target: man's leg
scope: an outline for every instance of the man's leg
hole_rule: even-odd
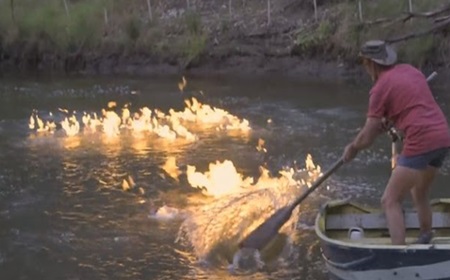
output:
[[[405,245],[405,232],[404,217],[402,209],[402,202],[405,196],[413,187],[420,177],[422,171],[402,166],[397,166],[393,171],[383,195],[381,201],[386,217],[393,246],[394,245]]]
[[[411,190],[411,194],[413,199],[414,204],[417,210],[420,227],[421,235],[431,233],[432,227],[432,213],[429,201],[429,195],[431,186],[434,179],[437,173],[437,168],[430,166],[428,166],[425,170],[421,172],[421,179],[414,186]]]

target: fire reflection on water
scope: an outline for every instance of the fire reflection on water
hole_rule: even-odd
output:
[[[233,254],[237,251],[237,243],[266,219],[276,210],[288,204],[300,192],[321,174],[320,167],[313,163],[312,157],[308,154],[304,169],[287,168],[279,171],[279,175],[274,178],[266,168],[260,166],[260,174],[258,178],[246,177],[239,173],[231,160],[210,162],[208,170],[204,172],[199,172],[196,166],[187,164],[183,171],[178,167],[174,156],[169,156],[161,168],[179,184],[181,174],[185,174],[190,187],[198,189],[209,200],[197,201],[186,209],[178,209],[165,205],[155,210],[152,217],[167,219],[183,216],[183,219],[176,242],[190,246],[198,259],[218,261],[222,264],[231,262]],[[148,146],[148,141],[160,138],[160,148],[166,147],[173,148],[180,143],[191,143],[199,140],[196,132],[208,129],[219,131],[230,131],[247,136],[251,129],[248,121],[237,117],[222,109],[201,103],[195,97],[185,101],[186,108],[182,111],[169,110],[167,115],[158,109],[143,107],[133,113],[130,104],[125,104],[119,111],[116,102],[109,102],[106,109],[102,109],[99,115],[95,112],[81,114],[64,109],[59,109],[59,115],[48,114],[43,117],[35,109],[29,119],[29,128],[35,132],[34,137],[53,135],[63,138],[63,146],[67,149],[76,149],[84,140],[91,144],[106,146],[109,156],[117,156],[122,148],[131,146],[138,153],[144,151]],[[118,184],[123,191],[137,190],[142,196],[147,191],[141,186],[137,185],[133,177],[125,172],[122,181]],[[296,218],[292,218],[280,231],[288,241],[295,232]],[[256,148],[258,152],[267,153],[264,139],[259,139]],[[103,186],[116,185],[114,176],[106,182],[98,181]],[[186,79],[182,80],[180,91],[186,86]],[[145,199],[140,199],[138,203],[147,203]],[[263,259],[268,257],[262,252]]]

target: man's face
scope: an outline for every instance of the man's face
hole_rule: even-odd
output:
[[[375,69],[373,61],[369,60],[371,59],[363,58],[362,61],[362,63],[365,69],[370,76],[371,76],[373,82],[376,78],[375,75]]]

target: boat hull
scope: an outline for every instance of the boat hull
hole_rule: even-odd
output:
[[[450,251],[446,250],[429,248],[417,249],[377,249],[357,248],[337,245],[326,242],[321,242],[323,258],[331,279],[348,280],[348,279],[375,280],[400,279],[410,280],[415,279],[446,279],[450,280]]]

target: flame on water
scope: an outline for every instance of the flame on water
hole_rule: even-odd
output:
[[[258,187],[270,187],[271,185],[279,183],[279,179],[270,177],[269,172],[266,168],[260,166],[260,176],[256,185],[253,177],[245,177],[237,171],[232,161],[228,160],[222,162],[218,161],[209,164],[209,170],[203,173],[196,171],[196,167],[188,164],[186,173],[188,182],[192,187],[201,189],[204,194],[216,197],[226,196],[226,195],[254,190]],[[311,181],[321,175],[321,169],[319,165],[315,165],[313,161],[312,156],[308,154],[305,161],[305,168],[296,170],[294,168],[278,171],[285,181],[287,185],[300,185],[311,186]],[[179,174],[176,167],[175,158],[169,158],[163,168],[175,179]]]
[[[280,179],[270,177],[269,172],[266,168],[260,166],[260,176],[256,185],[253,177],[246,177],[238,172],[232,161],[228,160],[224,160],[223,162],[217,161],[209,164],[209,170],[203,173],[198,171],[196,167],[192,165],[187,165],[186,173],[188,182],[191,187],[200,189],[204,195],[219,197],[237,193],[241,193],[253,190],[260,186],[267,187],[279,183]],[[311,186],[311,180],[316,178],[321,175],[321,167],[313,162],[312,156],[308,154],[305,161],[305,169],[297,169],[291,168],[278,171],[288,185],[298,185]],[[176,158],[172,156],[168,157],[162,168],[168,175],[177,180],[181,172],[176,163]]]
[[[261,167],[258,180],[240,174],[231,160],[210,162],[207,172],[200,172],[194,165],[187,165],[186,176],[191,187],[201,189],[202,193],[210,197],[207,203],[198,203],[188,210],[180,229],[177,241],[181,242],[186,241],[192,246],[197,257],[204,260],[220,243],[232,241],[230,248],[270,216],[276,210],[290,203],[302,188],[310,186],[312,181],[321,175],[320,167],[314,164],[312,157],[307,155],[304,169],[288,168],[279,171],[279,176],[273,178],[267,169]],[[117,143],[122,132],[131,133],[137,140],[133,147],[139,150],[146,145],[145,139],[148,132],[167,140],[168,145],[173,145],[171,141],[181,138],[190,141],[196,141],[199,137],[194,133],[195,129],[212,128],[221,131],[237,131],[244,134],[252,129],[246,119],[240,119],[223,109],[204,104],[195,98],[185,99],[185,108],[179,112],[171,108],[167,114],[160,110],[143,107],[133,111],[129,104],[125,104],[119,109],[115,101],[108,102],[106,107],[99,112],[87,112],[79,113],[60,108],[58,117],[50,113],[44,117],[34,109],[29,119],[29,129],[37,132],[37,135],[61,131],[68,137],[64,138],[72,148],[80,144],[80,134],[101,133],[105,143]],[[177,166],[175,157],[168,157],[162,168],[169,175],[177,180],[181,172]],[[163,219],[172,218],[180,214],[179,209],[163,206],[154,213],[155,217]],[[131,175],[122,181],[121,187],[123,191],[137,191],[141,194],[145,193],[143,188],[136,184]],[[293,234],[292,226],[296,222],[292,218],[281,230],[289,235]],[[264,139],[259,139],[256,149],[260,152],[267,153]],[[185,90],[187,82],[184,76],[178,85],[181,92]],[[273,123],[270,118],[267,123]]]
[[[179,90],[182,92],[183,92],[185,87],[186,87],[187,83],[187,81],[183,75],[182,80],[182,81],[178,83]]]
[[[122,184],[122,189],[126,191],[131,189],[135,187],[136,185],[136,183],[135,183],[133,178],[129,175],[127,179],[123,179]]]
[[[35,130],[38,132],[52,132],[56,127],[56,125],[52,120],[44,122],[37,114],[37,113],[34,109],[33,112],[29,119],[29,123],[28,125],[30,129]],[[49,115],[51,117],[54,115],[50,112]]]
[[[253,182],[253,178],[244,178],[244,176],[238,173],[235,167],[231,161],[225,160],[226,161],[211,163],[209,165],[209,171],[205,172],[206,173],[197,172],[195,166],[187,165],[187,177],[188,181],[192,187],[199,188],[206,194],[217,197],[233,193],[242,192],[244,189],[249,187]]]
[[[261,167],[261,173],[256,183],[253,183],[253,178],[245,178],[238,173],[230,161],[211,163],[207,172],[201,173],[195,171],[195,166],[187,171],[188,180],[192,187],[202,188],[204,193],[216,197],[213,202],[189,209],[190,213],[183,222],[178,235],[177,241],[191,245],[197,257],[204,260],[208,258],[213,250],[225,242],[227,248],[237,248],[237,243],[264,221],[275,211],[293,201],[298,193],[321,175],[320,166],[314,164],[311,155],[308,155],[305,161],[305,168],[301,169],[290,168],[279,172],[280,177],[272,177],[267,169]],[[280,230],[290,236],[294,235],[295,218],[293,218]]]
[[[102,109],[100,117],[95,112],[90,113],[84,111],[79,121],[76,112],[70,112],[66,109],[59,109],[59,111],[65,115],[59,123],[62,129],[67,136],[74,136],[80,133],[89,133],[102,132],[109,137],[117,137],[125,130],[131,131],[133,135],[137,136],[145,132],[151,132],[164,139],[171,140],[182,138],[188,141],[195,141],[199,138],[185,126],[191,124],[197,127],[200,125],[216,125],[216,130],[237,130],[245,132],[251,130],[248,120],[239,118],[222,109],[203,104],[195,98],[185,100],[186,108],[182,111],[177,111],[170,109],[168,115],[157,109],[151,109],[147,107],[142,107],[136,112],[131,112],[128,104],[125,104],[120,115],[115,111],[117,104],[113,101],[108,103],[107,109]],[[44,121],[34,109],[29,119],[29,128],[38,132],[48,132],[53,133],[57,128],[52,112]]]
[[[258,139],[258,144],[256,148],[258,150],[256,151],[263,152],[264,152],[264,153],[268,151],[266,150],[265,145],[265,140],[261,138]]]
[[[165,163],[162,167],[162,169],[166,171],[171,177],[178,181],[178,177],[180,174],[181,173],[177,165],[176,164],[176,158],[172,156],[170,158],[169,156],[167,160]]]
[[[188,141],[195,141],[199,138],[185,126],[191,124],[195,126],[204,125],[216,125],[216,130],[237,130],[245,132],[250,130],[249,122],[245,119],[240,119],[225,110],[201,103],[195,98],[185,100],[186,108],[182,111],[177,111],[170,109],[168,115],[157,109],[151,109],[147,107],[142,107],[135,112],[131,112],[129,104],[124,104],[120,114],[117,112],[118,104],[114,101],[107,102],[107,109],[102,109],[99,117],[96,112],[89,113],[84,111],[79,121],[75,111],[71,112],[67,109],[58,108],[63,115],[60,121],[56,122],[54,117],[51,111],[45,119],[38,115],[37,109],[33,111],[29,119],[29,128],[40,133],[46,132],[53,133],[57,130],[57,122],[66,136],[74,136],[80,133],[87,133],[102,132],[108,137],[117,137],[125,130],[132,131],[134,136],[138,136],[145,132],[151,132],[162,138],[169,140],[174,140],[182,137]],[[182,93],[187,85],[187,80],[183,76],[182,79],[178,84],[179,89]],[[137,94],[133,90],[130,94]],[[203,91],[199,92],[203,95]]]

